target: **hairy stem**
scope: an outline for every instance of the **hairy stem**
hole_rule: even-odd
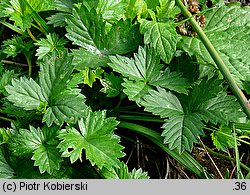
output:
[[[227,82],[240,104],[242,108],[246,114],[249,119],[250,119],[250,104],[249,102],[239,87],[234,79],[231,75],[229,70],[216,50],[202,29],[198,24],[191,14],[187,9],[182,2],[182,0],[176,0],[176,2],[179,7],[184,15],[188,18],[190,18],[189,21],[193,28],[197,33],[203,43],[210,54],[212,58],[217,65],[217,66]]]

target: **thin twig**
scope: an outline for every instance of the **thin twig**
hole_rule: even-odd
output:
[[[200,141],[205,151],[213,165],[221,178],[224,179],[224,178],[217,166],[210,155],[206,149],[206,148],[201,139],[200,140]]]
[[[9,121],[7,122],[12,122],[14,120],[4,117],[0,116],[0,120]]]
[[[28,64],[25,64],[11,61],[7,60],[1,60],[1,62],[5,64],[16,65],[24,67],[28,67]],[[37,67],[33,65],[32,65],[32,67]]]
[[[166,170],[165,179],[168,179],[169,174],[170,176],[171,168],[170,167],[168,158],[166,156]]]
[[[232,171],[231,175],[230,173],[230,177],[231,179],[235,171],[237,166],[235,164]],[[240,158],[240,162],[241,161],[244,155],[244,152],[243,154]],[[237,175],[236,176],[237,178]]]
[[[134,149],[134,147],[132,147],[131,151],[125,164],[127,165],[132,156]]]
[[[136,142],[137,156],[137,162],[138,166],[137,164],[138,168],[141,168],[140,163],[140,141],[136,135]]]

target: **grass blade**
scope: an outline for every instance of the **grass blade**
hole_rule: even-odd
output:
[[[166,146],[163,143],[163,139],[160,134],[150,129],[143,126],[128,122],[123,121],[122,120],[118,126],[122,128],[128,129],[134,131],[143,135],[153,142],[161,148],[176,160],[181,164],[200,178],[205,178],[209,179],[213,177],[207,172],[206,172],[205,168],[196,161],[189,153],[185,151],[180,155],[177,151],[173,150],[171,150]]]

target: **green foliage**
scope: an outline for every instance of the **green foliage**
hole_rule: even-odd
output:
[[[86,98],[81,94],[80,94],[78,89],[67,89],[67,83],[69,83],[73,69],[74,68],[71,64],[72,58],[68,57],[65,53],[60,57],[54,56],[56,57],[51,56],[51,59],[47,57],[41,64],[41,70],[39,73],[39,84],[32,79],[28,79],[24,77],[17,79],[12,79],[12,84],[5,87],[7,92],[9,93],[8,100],[14,103],[15,106],[24,108],[26,110],[40,110],[41,106],[45,105],[44,111],[43,122],[50,126],[54,123],[58,125],[62,125],[64,121],[69,123],[73,123],[80,117],[84,115],[84,111],[87,107],[84,102]],[[46,110],[46,105],[48,107]]]
[[[93,0],[89,1],[75,0],[1,0],[0,5],[1,30],[0,80],[0,178],[58,179],[67,178],[149,179],[153,170],[135,169],[132,165],[138,163],[142,158],[153,161],[154,157],[149,156],[144,148],[147,143],[134,133],[139,133],[171,156],[199,178],[212,178],[206,171],[211,169],[205,162],[203,166],[193,158],[192,148],[204,146],[212,155],[234,161],[232,157],[227,156],[224,152],[231,148],[235,149],[238,178],[243,178],[242,169],[250,170],[239,158],[239,153],[248,149],[241,146],[249,146],[249,122],[234,94],[235,92],[221,75],[201,39],[194,34],[190,36],[182,35],[178,27],[184,19],[175,0]],[[242,94],[249,94],[250,65],[248,57],[249,45],[249,6],[227,5],[217,1],[208,10],[205,1],[199,1],[203,8],[198,16],[205,14],[206,20],[204,31],[242,90]],[[143,155],[137,154],[136,158],[124,153],[130,150],[130,141],[134,142],[135,136],[141,144],[138,149],[142,149]],[[216,148],[216,152],[208,147],[212,142]],[[129,162],[137,158],[138,162]]]
[[[32,47],[33,46],[31,41],[25,42],[24,43],[23,37],[17,36],[15,36],[11,39],[9,39],[5,41],[4,40],[3,51],[6,55],[7,53],[7,57],[16,57],[16,55],[20,53],[24,53],[24,54],[28,55],[28,52],[29,54]]]
[[[236,80],[242,89],[242,81],[249,81],[250,67],[250,63],[248,59],[248,54],[250,42],[249,30],[250,14],[248,6],[242,7],[235,5],[230,6],[223,6],[205,11],[206,20],[206,24],[204,28],[204,31],[226,64],[230,71],[233,76]],[[205,65],[210,64],[215,65],[212,59],[208,53],[200,39],[196,37],[189,37],[185,36],[180,45],[180,46],[191,55],[195,55],[200,63]]]
[[[226,152],[226,148],[234,148],[234,141],[232,133],[232,130],[226,126],[222,125],[224,126],[220,126],[220,127],[217,131],[213,131],[213,133],[211,133],[211,138],[212,136],[213,143],[216,147],[218,150],[222,150],[222,151]]]
[[[7,162],[5,158],[4,154],[0,148],[0,178],[10,179],[14,177],[14,171],[11,167]]]
[[[119,167],[119,163],[118,158],[125,156],[121,150],[124,148],[118,144],[120,138],[113,133],[113,132],[118,123],[114,118],[106,118],[106,114],[104,111],[94,112],[89,110],[86,118],[78,120],[78,125],[79,129],[75,129],[74,127],[69,127],[58,136],[62,140],[58,147],[59,147],[63,157],[70,157],[71,162],[74,163],[78,159],[82,160],[82,150],[85,149],[86,153],[86,158],[89,159],[92,165],[97,165],[101,169],[103,166],[107,168],[115,167]]]
[[[105,168],[102,170],[101,174],[104,175],[105,178],[110,179],[149,179],[149,177],[146,172],[143,172],[142,169],[140,169],[136,170],[135,168],[131,171],[133,172],[129,172],[128,167],[124,162],[120,162],[120,168],[114,168],[111,170],[109,170]]]
[[[31,27],[31,24],[33,20],[33,11],[38,12],[50,10],[52,10],[55,8],[54,5],[54,0],[21,0],[23,1],[17,0],[11,0],[7,3],[5,3],[6,7],[3,8],[4,16],[9,16],[10,18],[10,20],[14,21],[15,26],[19,27],[24,30]]]
[[[160,57],[154,52],[156,51],[148,46],[144,48],[140,47],[139,46],[138,53],[134,55],[134,59],[122,56],[116,55],[118,56],[111,56],[110,59],[112,63],[109,63],[109,66],[113,68],[116,71],[120,73],[124,76],[129,78],[129,80],[125,80],[125,83],[122,84],[125,88],[124,92],[127,94],[130,99],[139,102],[144,92],[148,90],[152,86],[158,86],[166,88],[178,92],[187,94],[188,83],[186,79],[181,77],[181,74],[177,72],[170,72],[168,68],[162,72],[163,64],[160,64]]]
[[[47,172],[50,174],[59,170],[62,159],[59,152],[55,147],[57,145],[58,141],[56,137],[58,129],[58,127],[54,126],[49,128],[45,126],[42,130],[38,127],[36,130],[34,127],[30,126],[30,130],[20,129],[18,134],[14,134],[11,138],[10,145],[10,150],[12,150],[13,155],[17,156],[32,157],[31,159],[35,161],[33,166],[38,166],[41,173]]]
[[[46,37],[46,39],[42,38],[36,43],[34,44],[40,47],[37,50],[36,56],[38,56],[38,59],[42,59],[43,58],[49,54],[53,53],[55,51],[59,54],[63,52],[64,50],[64,45],[66,44],[66,40],[62,38],[59,39],[59,36],[56,34],[48,34]]]
[[[144,35],[144,43],[146,44],[150,44],[150,46],[154,48],[157,53],[165,63],[169,63],[173,57],[176,50],[176,45],[178,40],[178,36],[175,29],[174,23],[170,22],[166,23],[157,22],[153,21],[142,20],[141,23],[141,31]]]

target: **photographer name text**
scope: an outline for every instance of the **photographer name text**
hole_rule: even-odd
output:
[[[13,182],[4,182],[2,185],[2,190],[5,192],[13,191],[11,192],[20,191],[86,191],[88,190],[88,186],[87,182],[78,182],[74,183],[70,182],[69,183],[65,182],[58,182],[60,181],[54,182],[49,181],[45,182],[38,182],[34,181],[30,182],[23,181],[17,182],[11,181]]]

